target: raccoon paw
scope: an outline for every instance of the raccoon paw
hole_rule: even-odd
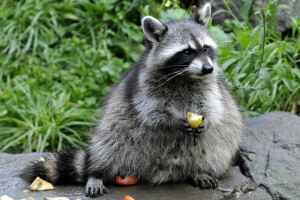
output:
[[[210,188],[214,189],[218,187],[218,180],[206,174],[202,174],[198,175],[195,175],[191,177],[192,181],[192,184],[196,186],[198,186],[202,189],[210,189]]]
[[[107,194],[108,192],[108,190],[104,185],[101,179],[91,178],[89,178],[87,183],[86,186],[86,195],[87,197],[91,197],[93,198],[98,196],[98,195],[102,196],[103,194]]]
[[[204,125],[199,125],[201,126],[197,129],[195,129],[193,133],[197,136],[199,136],[203,131],[205,127]]]
[[[187,121],[188,120],[184,118],[180,118],[174,117],[172,119],[172,124],[171,126],[185,133],[191,131],[192,129]]]
[[[203,119],[201,125],[200,124],[199,128],[195,128],[197,129],[190,127],[190,125],[185,118],[183,121],[183,125],[185,128],[187,134],[193,136],[198,136],[202,133],[205,128],[206,122],[206,120],[203,116]]]

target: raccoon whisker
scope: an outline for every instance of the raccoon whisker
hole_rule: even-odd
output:
[[[178,73],[184,70],[185,70],[187,69],[183,69],[176,71],[168,74],[159,79],[158,82],[165,78],[166,77],[170,75]]]
[[[161,69],[175,67],[187,67],[190,65],[174,65],[170,66],[166,66],[158,67],[155,69]]]
[[[169,81],[177,76],[182,74],[187,71],[187,69],[183,69],[183,70],[176,71],[178,72],[173,76],[171,77],[163,83],[157,87],[157,89],[164,85],[165,84]]]

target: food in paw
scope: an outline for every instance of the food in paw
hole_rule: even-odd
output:
[[[199,128],[200,124],[202,123],[203,117],[204,116],[200,115],[190,112],[188,112],[186,116],[187,116],[188,123],[189,123],[191,127],[197,129],[195,128]]]

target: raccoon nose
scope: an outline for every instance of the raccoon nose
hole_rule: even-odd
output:
[[[214,68],[210,65],[203,65],[202,73],[204,74],[208,74],[212,73],[213,69]]]

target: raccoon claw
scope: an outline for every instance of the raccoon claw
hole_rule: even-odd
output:
[[[193,133],[193,128],[189,128],[191,127],[187,128],[186,127],[186,131],[189,133]]]
[[[188,123],[186,119],[183,119],[183,123],[182,123],[185,128],[191,128],[189,123]]]
[[[196,136],[199,136],[203,131],[205,127],[206,121],[204,117],[203,116],[202,124],[198,127],[200,128],[195,129],[195,131],[194,132]]]
[[[202,189],[210,189],[210,188],[214,189],[218,187],[218,180],[206,174],[199,174],[201,175],[197,175],[193,177],[192,176],[192,181],[193,185],[198,186]]]
[[[194,132],[196,136],[198,136],[203,132],[204,128],[204,125],[203,127],[199,127],[199,128],[194,131],[196,132]]]
[[[184,128],[187,133],[193,133],[193,131],[194,129],[190,127],[190,125],[187,121],[187,119],[182,119],[182,124]]]
[[[98,196],[98,195],[102,196],[103,194],[107,194],[108,192],[108,190],[104,185],[101,179],[91,178],[89,178],[89,179],[86,186],[86,195],[87,197],[91,197],[93,198]]]

